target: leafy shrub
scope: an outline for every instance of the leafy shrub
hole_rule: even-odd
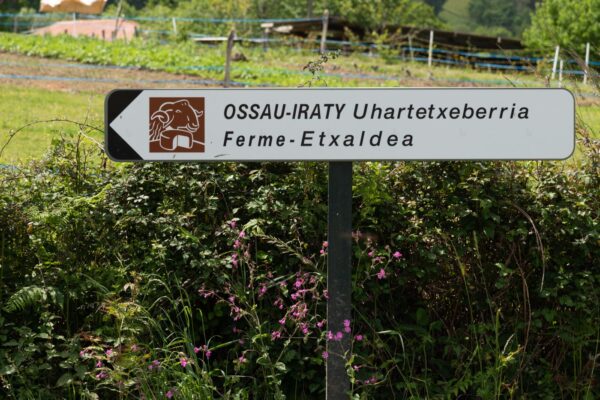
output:
[[[455,398],[462,395],[484,398],[594,398],[600,395],[598,384],[599,309],[598,148],[594,142],[581,143],[586,157],[575,167],[553,162],[464,162],[356,163],[354,184],[353,317],[344,327],[326,327],[325,314],[327,168],[321,163],[109,164],[94,149],[76,140],[60,140],[45,161],[2,173],[0,188],[0,298],[0,380],[9,398],[186,398],[314,398],[324,396],[324,345],[338,335],[352,335],[352,352],[346,355],[355,398]]]

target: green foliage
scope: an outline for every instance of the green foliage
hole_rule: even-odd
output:
[[[473,22],[481,26],[479,29],[482,34],[491,34],[490,29],[494,30],[496,34],[503,36],[519,36],[523,30],[529,23],[529,15],[532,10],[531,5],[523,2],[522,0],[497,1],[491,0],[471,0],[469,4],[469,14]]]
[[[447,0],[424,0],[424,2],[432,7],[436,15],[438,15],[443,8],[446,1]]]
[[[580,54],[584,51],[586,43],[598,43],[600,39],[600,26],[596,23],[600,18],[600,0],[546,0],[537,7],[532,19],[531,27],[524,34],[524,39],[527,46],[538,51],[548,53],[558,44],[565,49],[578,52]]]
[[[62,307],[63,297],[62,293],[55,288],[51,287],[46,288],[35,286],[29,286],[21,289],[12,295],[6,302],[4,310],[10,313],[17,311],[25,312],[27,308],[47,304],[53,304]]]
[[[314,163],[137,164],[117,167],[101,159],[76,156],[98,150],[74,137],[60,139],[44,161],[0,172],[0,298],[0,379],[8,398],[164,398],[169,391],[177,398],[205,397],[246,398],[315,398],[323,396],[323,358],[328,330],[341,332],[342,328],[325,326],[325,290],[327,178],[325,164]],[[459,162],[360,163],[355,165],[354,196],[353,316],[350,328],[354,338],[352,352],[345,355],[357,398],[455,398],[461,395],[488,398],[519,398],[531,395],[552,398],[595,398],[600,395],[596,383],[600,317],[598,257],[599,152],[595,142],[581,141],[582,151],[586,156],[576,168],[559,163]]]
[[[376,31],[381,32],[391,25],[409,25],[417,27],[436,27],[442,24],[437,18],[432,7],[419,1],[411,0],[379,0],[375,1],[355,0],[336,0],[333,2],[334,8],[341,15],[345,16],[349,21],[365,28],[370,31]]]

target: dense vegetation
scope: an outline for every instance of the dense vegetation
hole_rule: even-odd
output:
[[[454,162],[356,163],[354,180],[353,315],[344,327],[329,327],[325,321],[327,241],[327,175],[324,163],[112,164],[92,139],[101,129],[74,123],[80,133],[56,138],[51,151],[41,160],[0,170],[0,394],[8,399],[159,399],[163,398],[304,399],[323,398],[325,345],[339,334],[352,336],[352,351],[346,355],[354,399],[558,398],[591,400],[600,397],[600,233],[597,221],[600,204],[600,148],[594,131],[578,125],[578,161],[557,162]],[[222,54],[217,50],[200,51],[187,42],[175,49],[152,42],[104,43],[94,39],[40,38],[2,34],[1,50],[96,63],[186,72],[195,65],[204,77],[221,79]],[[287,2],[252,2],[192,1],[188,10],[175,0],[146,3],[146,13],[178,12],[205,16],[302,16],[308,3],[318,14],[321,2],[295,2],[297,9],[274,11]],[[235,80],[296,86],[309,72],[253,65],[251,61],[234,69]],[[361,19],[376,11],[387,18],[400,18],[412,2],[339,0]],[[420,4],[411,10],[435,23],[433,10]],[[143,4],[131,2],[131,13]],[[398,6],[397,15],[387,7]]]
[[[525,33],[524,38],[527,45],[531,48],[539,50],[546,50],[557,45],[582,53],[587,42],[591,43],[594,50],[600,41],[600,26],[597,22],[600,18],[600,0],[545,0],[537,9],[532,18],[531,26]],[[597,54],[597,49],[592,51]]]
[[[165,44],[153,39],[136,39],[126,43],[122,41],[108,42],[92,38],[75,38],[64,35],[53,37],[0,33],[0,51],[104,65],[112,65],[188,74],[216,80],[223,80],[224,53],[222,47],[202,47],[188,41],[177,44],[176,49],[169,43]],[[327,77],[328,86],[396,86],[406,80],[423,82],[427,85],[436,84],[459,83],[510,86],[516,83],[523,85],[542,84],[542,80],[535,76],[522,74],[509,75],[470,69],[449,69],[442,66],[433,69],[423,68],[421,64],[403,62],[389,51],[379,57],[357,54],[337,58],[335,69],[329,68],[320,75]],[[233,52],[245,54],[246,60],[232,63],[232,80],[249,85],[297,86],[310,79],[313,74],[305,67],[308,60],[314,58],[314,43],[309,43],[306,49],[291,49],[287,46],[273,47],[266,53],[260,48],[236,45]],[[580,91],[589,91],[590,87],[581,87]]]
[[[353,316],[347,331],[325,324],[326,207],[326,167],[319,163],[134,164],[118,168],[105,160],[83,136],[56,140],[53,151],[41,161],[19,168],[0,171],[0,382],[8,398],[191,398],[192,393],[203,398],[315,398],[323,395],[323,353],[330,329],[353,336],[353,350],[346,356],[356,398],[454,398],[460,393],[487,398],[597,398],[600,325],[598,220],[599,196],[598,146],[580,129],[580,145],[585,156],[576,168],[562,163],[460,162],[362,163],[355,165],[354,202]]]
[[[487,0],[471,0],[469,3],[469,15],[476,31],[486,34],[491,34],[501,36],[512,36],[519,37],[524,29],[530,24],[530,14],[533,9],[534,1],[528,0],[509,0],[505,1]]]

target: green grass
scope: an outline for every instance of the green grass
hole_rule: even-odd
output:
[[[47,37],[0,33],[0,51],[68,60],[91,64],[124,66],[200,76],[204,79],[223,80],[224,46],[207,47],[189,42],[162,44],[148,40],[136,39],[127,43],[120,41],[109,43],[93,38],[75,38],[68,36]],[[463,84],[485,86],[501,86],[538,87],[546,85],[542,76],[549,71],[541,71],[540,75],[502,71],[489,71],[470,68],[452,68],[442,65],[434,65],[431,69],[422,63],[414,63],[398,60],[386,61],[379,57],[370,57],[363,54],[353,53],[330,62],[328,66],[335,65],[338,69],[329,71],[327,82],[328,86],[348,87],[455,86]],[[260,47],[247,47],[236,45],[235,52],[242,51],[249,61],[233,63],[231,79],[252,86],[262,85],[295,87],[310,79],[310,75],[304,68],[308,61],[313,60],[318,56],[310,49],[295,50],[293,46],[272,47],[266,54]],[[571,82],[565,80],[565,87],[575,87]]]
[[[108,43],[90,38],[52,37],[40,37],[0,33],[0,51],[4,51],[106,65],[134,66],[154,70],[193,74],[205,78],[222,80],[223,48],[211,48],[198,46],[191,43],[183,43],[174,48],[169,46],[135,40],[129,43],[120,42]],[[542,87],[544,82],[539,77],[529,74],[511,74],[436,66],[430,70],[422,64],[403,62],[385,63],[383,59],[357,54],[340,57],[329,63],[328,67],[335,65],[337,69],[332,73],[362,74],[368,77],[343,78],[334,76],[325,76],[328,86],[361,87],[426,85],[433,86],[455,86],[474,83],[485,86]],[[102,128],[103,96],[99,94],[69,93],[5,85],[0,93],[0,147],[5,143],[11,132],[31,122],[58,118],[83,121],[89,113],[89,122]],[[259,48],[243,48],[235,46],[248,57],[249,61],[236,63],[233,72],[233,80],[248,82],[254,85],[267,84],[294,87],[306,82],[311,76],[302,69],[307,62],[316,58],[315,54],[307,50],[295,51],[283,48],[272,48],[266,54]],[[30,126],[15,136],[0,157],[0,163],[9,163],[38,157],[48,149],[52,137],[64,132],[77,132],[77,126],[66,123],[44,123]],[[593,137],[597,137],[600,130],[600,108],[596,105],[577,108],[582,123],[589,125]],[[592,92],[592,88],[570,85],[567,81],[565,86],[581,91]],[[189,70],[188,66],[197,66],[199,70]],[[385,76],[391,79],[376,79],[375,76]]]
[[[97,94],[71,93],[7,85],[2,85],[0,92],[0,148],[6,143],[12,132],[26,125],[39,121],[55,119],[64,119],[83,122],[87,119],[89,124],[103,128],[103,96]],[[52,139],[62,133],[75,133],[79,130],[77,125],[65,122],[54,122],[50,123],[37,123],[29,126],[17,133],[6,147],[0,158],[0,163],[10,164],[38,157],[48,150]],[[94,133],[95,139],[102,140],[102,133]]]
[[[110,43],[90,38],[73,38],[68,36],[46,37],[0,33],[0,51],[62,59],[94,64],[128,66],[177,73],[184,73],[221,81],[223,77],[224,53],[222,47],[206,47],[188,42],[167,45],[138,39],[125,43],[121,41]],[[542,85],[543,81],[531,75],[515,73],[490,72],[466,68],[450,68],[440,65],[429,68],[424,64],[398,61],[386,62],[378,57],[370,57],[361,54],[339,57],[333,64],[341,68],[336,71],[331,71],[333,75],[340,73],[362,75],[351,77],[327,76],[329,86],[402,86],[407,79],[413,85],[420,81],[431,86],[432,78],[437,86],[451,86],[464,81],[485,85],[511,86],[507,79],[528,85]],[[233,64],[232,76],[234,80],[252,85],[298,86],[311,77],[303,68],[307,62],[316,58],[316,54],[308,49],[298,51],[285,47],[273,47],[265,54],[261,48],[237,46],[234,51],[242,51],[248,58],[248,62],[237,62]]]
[[[580,120],[583,126],[589,129],[591,136],[595,138],[600,138],[600,107],[597,105],[593,105],[589,106],[583,106],[577,108],[577,116]]]

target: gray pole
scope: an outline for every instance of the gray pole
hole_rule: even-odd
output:
[[[327,283],[328,296],[327,309],[327,330],[333,333],[342,332],[343,336],[342,341],[328,341],[327,346],[328,357],[326,363],[326,400],[349,400],[350,382],[346,369],[346,352],[350,350],[351,334],[344,332],[344,320],[351,320],[351,293],[352,289],[351,272],[352,222],[352,162],[329,162],[328,205],[328,250]]]

